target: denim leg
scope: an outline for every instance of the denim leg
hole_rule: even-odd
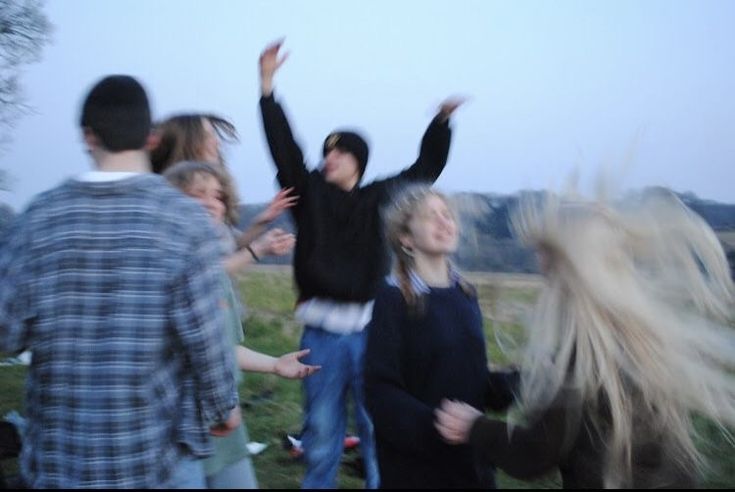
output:
[[[379,471],[377,461],[372,420],[365,406],[364,387],[364,359],[367,337],[367,333],[364,329],[362,332],[355,333],[350,335],[351,379],[350,383],[352,396],[354,401],[355,421],[360,441],[359,449],[362,456],[365,472],[365,489],[377,489],[379,485]]]
[[[224,467],[223,469],[216,473],[206,477],[206,484],[208,489],[258,489],[256,477],[251,458],[247,457],[239,461]]]
[[[206,484],[203,464],[202,460],[188,454],[184,454],[180,459],[168,480],[158,488],[167,489],[206,489]]]
[[[302,441],[304,447],[306,467],[302,488],[336,488],[336,480],[343,448],[343,440],[346,428],[346,390],[350,372],[348,364],[349,358],[342,335],[332,334],[320,329],[306,326],[302,338],[301,347],[312,349],[303,362],[322,366],[321,370],[302,381],[305,392],[305,423]]]

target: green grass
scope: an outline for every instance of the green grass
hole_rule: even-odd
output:
[[[275,376],[247,373],[240,388],[243,414],[251,440],[267,443],[269,447],[253,459],[261,488],[298,488],[303,474],[303,464],[289,457],[281,444],[284,433],[297,433],[301,427],[301,382],[281,379]],[[239,283],[251,316],[246,324],[246,343],[250,348],[274,355],[278,355],[298,349],[301,327],[292,319],[295,299],[290,271],[262,269],[248,273]],[[537,289],[533,287],[482,281],[477,283],[479,298],[484,313],[489,360],[494,363],[504,364],[512,360],[512,353],[506,353],[497,346],[495,331],[496,326],[509,336],[498,338],[506,343],[523,340],[518,318],[522,308],[536,298]],[[710,466],[706,473],[704,486],[712,488],[731,488],[735,486],[735,448],[712,423],[699,419],[697,423],[701,448],[707,457]],[[16,366],[0,367],[0,415],[12,410],[22,411],[22,396],[25,368]],[[558,472],[535,482],[516,481],[499,472],[497,485],[501,488],[560,488]],[[339,478],[339,488],[363,488],[363,481],[348,464],[356,459],[356,452],[350,452],[345,455]],[[3,463],[6,473],[13,473],[15,465]]]

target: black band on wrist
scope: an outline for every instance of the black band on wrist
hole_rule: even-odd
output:
[[[246,248],[252,256],[255,261],[259,263],[260,259],[255,253],[249,244],[248,246],[247,244]]]

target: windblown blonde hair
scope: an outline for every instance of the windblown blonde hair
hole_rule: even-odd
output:
[[[646,421],[652,432],[659,432],[672,444],[673,458],[683,468],[701,465],[701,458],[694,444],[691,416],[696,412],[726,426],[735,424],[735,340],[730,325],[734,289],[725,255],[715,234],[705,222],[670,193],[657,192],[620,207],[600,201],[549,195],[542,201],[523,203],[511,220],[516,233],[525,244],[537,248],[546,264],[546,282],[528,323],[528,342],[524,352],[520,403],[527,414],[543,411],[563,390],[572,389],[596,418],[595,425],[608,439],[604,482],[607,487],[631,486],[634,422]]]

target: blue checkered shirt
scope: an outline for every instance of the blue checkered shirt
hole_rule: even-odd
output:
[[[39,196],[0,239],[0,351],[15,353],[26,348],[32,352],[26,391],[27,428],[21,456],[21,472],[31,488],[149,488],[163,485],[182,455],[205,456],[211,452],[207,428],[214,422],[223,422],[238,402],[232,372],[233,354],[224,331],[218,238],[202,208],[157,176],[146,174],[111,182],[86,182],[71,180]]]

